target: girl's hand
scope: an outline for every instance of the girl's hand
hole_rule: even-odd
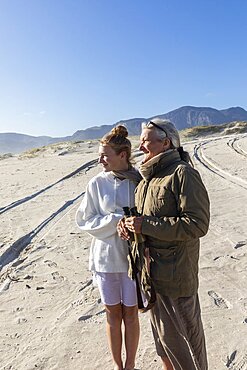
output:
[[[120,238],[124,240],[129,240],[130,238],[128,229],[125,226],[125,218],[123,218],[118,222],[117,227],[117,231]]]

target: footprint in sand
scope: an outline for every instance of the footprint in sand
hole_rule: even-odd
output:
[[[226,309],[230,308],[230,307],[229,303],[226,302],[224,298],[220,297],[215,291],[211,290],[212,291],[208,291],[208,295],[212,298],[213,298],[214,302],[214,304],[218,307],[222,309]]]
[[[227,358],[226,367],[229,368],[232,366],[234,360],[235,360],[237,352],[237,350],[236,350],[229,356],[227,356]]]
[[[57,267],[57,263],[54,262],[50,260],[45,260],[44,263],[45,263],[50,267]]]
[[[80,293],[82,291],[91,285],[92,285],[93,281],[91,278],[90,280],[89,280],[83,284],[83,286],[79,289]]]
[[[234,247],[236,249],[240,248],[246,245],[246,241],[239,241],[239,243],[238,241]]]
[[[87,309],[86,306],[82,312],[84,314],[78,318],[78,321],[81,322],[89,322],[96,323],[103,322],[103,317],[105,313],[105,310],[101,304],[101,300],[99,298],[97,301],[90,305],[87,305]]]
[[[103,321],[103,317],[105,313],[105,309],[102,310],[97,312],[93,314],[88,313],[90,312],[90,311],[86,314],[79,317],[78,321],[83,322],[85,322],[98,323]]]
[[[61,282],[65,280],[65,279],[64,277],[60,275],[58,271],[56,271],[51,274],[54,281],[55,280],[57,282]]]
[[[84,303],[84,299],[78,299],[78,300],[71,303],[71,307],[74,308],[79,306],[83,306],[85,302]]]
[[[245,354],[239,361],[232,366],[228,367],[232,370],[247,370],[247,354]]]

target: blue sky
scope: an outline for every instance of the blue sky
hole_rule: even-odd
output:
[[[206,106],[222,109],[234,106],[240,106],[247,110],[247,24],[246,20],[247,4],[246,0],[68,0],[0,0],[0,132],[16,132],[34,135],[64,136],[73,134],[77,130],[97,125],[112,124],[120,120],[138,117],[147,117],[162,114],[185,105]]]

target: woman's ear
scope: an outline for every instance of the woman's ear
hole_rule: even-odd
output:
[[[165,138],[164,141],[164,151],[165,151],[171,148],[171,140],[169,138]]]

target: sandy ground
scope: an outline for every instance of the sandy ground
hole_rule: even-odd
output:
[[[58,369],[63,370],[112,370],[111,359],[105,336],[105,312],[100,300],[98,291],[92,284],[91,276],[87,269],[90,237],[78,229],[74,222],[75,212],[81,200],[88,180],[102,169],[94,163],[97,158],[97,144],[82,143],[75,150],[46,151],[34,156],[17,156],[1,160],[0,207],[0,301],[0,368],[6,370]],[[200,265],[200,297],[208,351],[209,370],[222,370],[226,369],[247,370],[247,295],[246,272],[247,232],[247,135],[237,136],[215,137],[195,140],[185,144],[202,176],[210,195],[212,220],[208,235],[202,239]],[[136,365],[138,370],[156,370],[162,367],[154,350],[148,314],[140,314],[141,336]]]

